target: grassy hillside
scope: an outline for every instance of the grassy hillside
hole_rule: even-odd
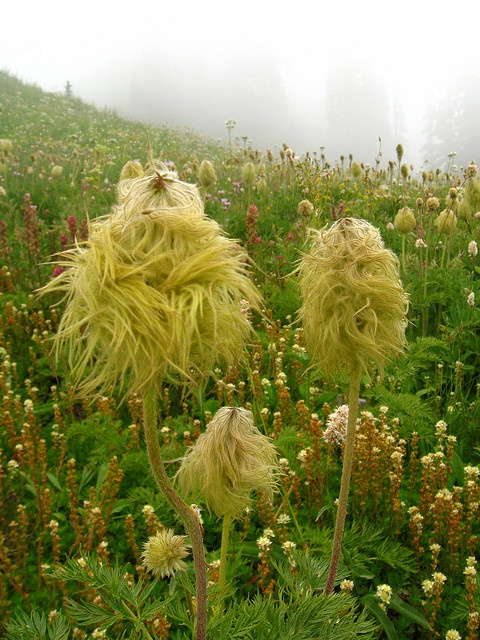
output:
[[[234,523],[229,551],[227,600],[216,591],[222,523],[206,510],[203,515],[211,597],[209,630],[214,638],[292,637],[318,637],[305,621],[314,620],[328,638],[371,637],[405,638],[460,637],[476,639],[479,606],[474,557],[478,555],[480,463],[479,263],[480,185],[474,163],[457,171],[420,170],[403,164],[401,145],[371,166],[355,158],[330,159],[313,154],[300,158],[284,143],[275,151],[249,149],[226,129],[226,145],[190,131],[148,127],[93,108],[72,97],[49,94],[0,72],[0,575],[0,632],[13,637],[63,638],[76,637],[192,637],[193,566],[171,580],[155,580],[142,565],[141,549],[150,536],[166,527],[182,533],[182,525],[156,488],[143,442],[141,404],[135,395],[120,403],[116,389],[92,403],[78,398],[69,383],[69,367],[52,359],[51,346],[63,309],[63,301],[37,297],[37,289],[57,276],[52,256],[88,238],[88,221],[110,213],[122,167],[131,159],[146,163],[149,149],[185,181],[198,185],[206,213],[249,252],[253,277],[265,301],[265,314],[251,316],[256,332],[243,365],[216,369],[204,392],[185,396],[175,385],[163,386],[160,408],[162,448],[172,478],[187,447],[195,443],[219,407],[236,404],[250,409],[261,432],[272,438],[282,461],[281,489],[272,501],[262,497]],[[335,410],[348,394],[348,378],[344,371],[332,376],[313,369],[297,314],[301,301],[295,269],[308,244],[308,228],[321,228],[344,216],[365,219],[379,229],[386,246],[398,255],[402,282],[410,298],[407,353],[387,365],[384,376],[364,376],[346,533],[337,589],[340,609],[325,609],[321,596],[330,552],[343,452],[341,440],[329,439]],[[332,618],[346,623],[332,630]]]

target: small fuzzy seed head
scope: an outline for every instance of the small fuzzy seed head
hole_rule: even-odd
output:
[[[153,536],[152,535],[144,545],[144,550],[141,555],[143,564],[149,572],[160,578],[171,576],[177,571],[185,569],[186,565],[183,560],[189,553],[189,545],[185,544],[186,536],[180,535],[174,535],[173,529],[162,529]]]
[[[243,166],[242,173],[242,177],[243,181],[246,185],[250,187],[254,184],[256,177],[256,169],[254,163],[248,162]]]
[[[438,232],[443,235],[450,235],[455,229],[457,225],[457,217],[455,213],[452,209],[444,209],[438,216],[435,221],[435,226]]]
[[[198,184],[204,189],[208,189],[217,182],[217,176],[214,167],[211,161],[207,160],[203,160],[200,165],[198,172]]]
[[[310,221],[310,219],[314,209],[314,206],[309,200],[305,199],[298,204],[297,210],[298,214],[302,220]]]
[[[134,160],[132,161],[128,161],[123,167],[120,174],[119,181],[120,183],[126,180],[137,178],[143,174],[143,167],[139,160]]]
[[[394,225],[396,230],[400,233],[408,233],[414,230],[416,225],[416,221],[415,216],[412,210],[408,207],[402,207],[397,213],[394,220]]]
[[[61,177],[63,173],[63,167],[60,165],[54,165],[51,169],[51,170],[50,174],[53,179],[57,179]]]
[[[468,203],[473,210],[477,211],[480,207],[480,182],[478,177],[469,177],[465,182],[465,197]]]
[[[209,509],[219,517],[228,516],[236,519],[251,504],[253,491],[271,495],[275,487],[277,464],[276,449],[268,438],[254,426],[252,413],[246,409],[234,407],[222,407],[214,416],[196,442],[187,452],[177,474],[177,478],[181,492],[187,495],[200,495]]]
[[[241,357],[244,346],[252,331],[250,322],[243,312],[244,300],[248,301],[252,310],[261,308],[261,296],[250,278],[247,255],[236,242],[226,237],[217,223],[205,216],[197,187],[181,181],[161,164],[152,162],[147,170],[121,181],[117,187],[118,201],[111,214],[89,223],[89,240],[65,252],[57,263],[64,270],[44,287],[42,294],[56,292],[64,294],[65,308],[54,343],[58,359],[66,352],[68,369],[79,394],[95,396],[111,392],[117,383],[126,395],[135,392],[142,394],[149,388],[168,382],[185,386],[205,381],[217,361],[228,365]]]
[[[385,248],[378,230],[366,221],[360,219],[344,218],[337,221],[328,229],[312,231],[313,244],[309,253],[304,256],[298,268],[302,305],[299,316],[303,325],[310,355],[314,364],[326,374],[343,368],[350,372],[353,368],[368,372],[374,363],[381,372],[387,358],[401,353],[405,346],[406,315],[408,308],[408,298],[399,279],[398,260],[394,253]]]

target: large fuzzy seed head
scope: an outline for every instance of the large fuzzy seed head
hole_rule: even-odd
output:
[[[68,367],[79,393],[92,394],[109,392],[119,382],[125,393],[144,393],[148,388],[168,382],[184,385],[205,380],[216,362],[230,364],[240,357],[246,341],[251,334],[251,326],[243,312],[245,299],[253,309],[261,306],[260,293],[249,277],[246,254],[236,242],[226,237],[216,222],[205,216],[198,192],[194,186],[179,181],[173,174],[157,165],[147,173],[128,178],[119,184],[119,202],[113,209],[113,213],[90,224],[88,241],[66,252],[58,263],[65,269],[44,288],[44,293],[58,291],[65,295],[65,308],[55,340],[57,355],[68,352]]]
[[[200,496],[210,510],[220,517],[227,516],[236,518],[251,504],[253,491],[271,494],[274,488],[277,465],[276,449],[268,438],[254,426],[252,413],[242,408],[232,407],[223,407],[217,412],[205,431],[187,452],[177,475],[180,489],[185,495]]]
[[[307,345],[312,360],[319,369],[327,373],[343,368],[350,372],[354,368],[368,373],[374,364],[382,371],[387,358],[399,354],[405,346],[406,315],[408,308],[408,298],[399,279],[398,260],[394,253],[385,248],[378,230],[366,221],[358,219],[341,218],[328,229],[312,231],[313,243],[310,252],[303,257],[299,266],[300,288],[303,301],[299,316],[304,327]]]

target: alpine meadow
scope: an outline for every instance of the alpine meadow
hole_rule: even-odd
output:
[[[8,640],[133,639],[346,640],[351,638],[401,640],[474,640],[480,638],[479,542],[480,518],[480,178],[475,160],[457,167],[453,152],[442,168],[405,165],[402,143],[371,158],[327,158],[322,149],[300,156],[282,140],[276,150],[257,150],[236,135],[234,119],[225,122],[225,141],[211,139],[187,128],[153,127],[86,104],[72,95],[49,93],[0,72],[0,634]]]

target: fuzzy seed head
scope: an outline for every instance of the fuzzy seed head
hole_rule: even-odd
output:
[[[203,160],[200,165],[198,173],[198,183],[202,188],[207,189],[214,185],[217,180],[216,172],[212,163],[207,160]]]
[[[89,239],[64,253],[58,263],[64,270],[43,288],[43,293],[58,292],[64,295],[65,308],[55,340],[57,358],[67,352],[67,366],[80,395],[109,393],[118,382],[125,394],[136,392],[142,394],[148,388],[167,382],[183,385],[204,382],[217,361],[229,364],[241,356],[245,342],[251,335],[251,324],[243,312],[245,299],[254,310],[261,307],[260,293],[249,278],[247,256],[236,242],[226,237],[217,223],[205,216],[197,187],[180,181],[162,165],[154,163],[146,171],[123,180],[118,184],[118,202],[111,214],[91,222],[89,230]]]
[[[455,229],[457,225],[457,217],[455,213],[452,209],[444,209],[438,216],[435,221],[435,226],[438,232],[443,235],[450,235]]]
[[[402,207],[398,212],[395,217],[394,222],[395,229],[400,233],[408,233],[414,230],[416,225],[416,221],[415,216],[412,210],[408,207]]]
[[[190,495],[200,494],[207,506],[219,517],[227,515],[233,518],[239,517],[246,507],[251,505],[253,491],[271,495],[274,489],[277,466],[277,456],[275,448],[267,437],[254,426],[252,413],[242,408],[232,407],[222,407],[208,424],[206,430],[186,453],[177,475],[181,492]]]
[[[404,291],[398,275],[398,259],[391,251],[385,248],[377,229],[364,220],[344,218],[335,222],[330,228],[312,232],[313,244],[310,252],[304,256],[298,269],[303,303],[299,313],[312,360],[318,368],[327,373],[343,368],[350,371],[354,368],[368,372],[374,363],[382,370],[387,358],[401,353],[405,346],[406,315],[408,308],[408,297]]]
[[[144,545],[144,550],[141,555],[144,566],[156,576],[162,578],[173,575],[176,571],[185,569],[186,565],[183,560],[189,553],[189,545],[185,544],[186,536],[180,535],[174,535],[173,529],[163,529],[154,536],[150,537]]]
[[[256,169],[254,163],[248,162],[242,167],[242,177],[243,181],[246,185],[250,187],[254,184],[256,177]]]

